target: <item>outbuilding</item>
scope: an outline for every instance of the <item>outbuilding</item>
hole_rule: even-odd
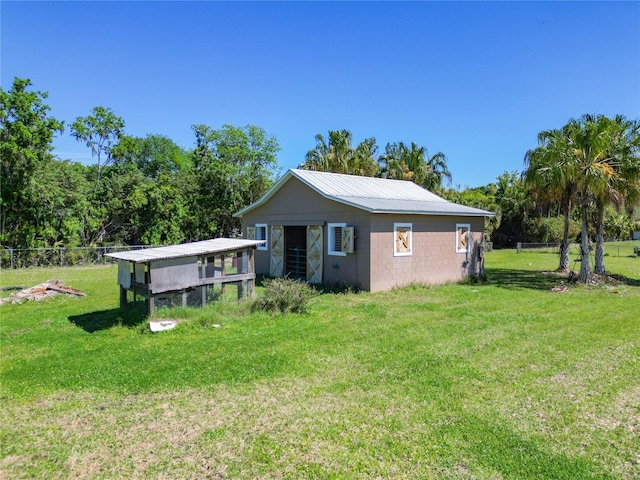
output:
[[[255,273],[276,277],[287,276],[315,283],[350,285],[370,291],[381,291],[414,283],[431,284],[458,281],[468,276],[482,275],[484,266],[484,218],[495,214],[489,211],[452,203],[411,182],[295,169],[290,169],[259,200],[236,213],[242,220],[244,238],[264,241],[255,251]]]
[[[120,303],[122,308],[127,305],[129,291],[136,300],[137,295],[143,297],[147,303],[149,315],[153,314],[157,303],[172,297],[179,296],[182,305],[187,307],[188,299],[195,297],[200,305],[205,306],[211,290],[217,286],[222,292],[227,285],[236,285],[238,290],[238,298],[253,295],[256,275],[254,267],[254,249],[263,242],[258,241],[226,238],[218,238],[209,240],[169,246],[112,253],[106,255],[118,260],[118,282],[120,286]]]

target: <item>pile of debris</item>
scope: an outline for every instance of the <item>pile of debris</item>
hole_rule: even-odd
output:
[[[45,282],[34,286],[27,289],[23,289],[5,298],[0,299],[0,304],[9,303],[15,304],[24,302],[25,300],[32,301],[39,301],[62,293],[78,297],[82,297],[86,295],[84,292],[70,287],[64,286],[62,282],[58,280],[49,280]],[[7,287],[1,290],[13,290],[23,288],[21,287]]]

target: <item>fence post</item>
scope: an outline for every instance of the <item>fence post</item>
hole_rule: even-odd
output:
[[[10,265],[11,269],[14,269],[14,259],[13,248],[9,248],[10,258]]]
[[[517,253],[521,253],[522,245],[522,243],[521,242],[517,242]]]

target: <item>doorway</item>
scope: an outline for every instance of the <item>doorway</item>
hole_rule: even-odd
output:
[[[286,255],[285,266],[285,275],[290,278],[306,280],[307,274],[307,226],[284,226],[285,248]]]

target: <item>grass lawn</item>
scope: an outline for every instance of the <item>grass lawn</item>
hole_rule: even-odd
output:
[[[119,310],[116,266],[1,271],[0,286],[30,286],[54,277],[88,293],[83,299],[60,296],[46,301],[0,306],[0,478],[325,478],[640,479],[640,258],[632,255],[633,243],[607,244],[606,266],[620,281],[563,288],[566,279],[549,272],[557,267],[557,254],[541,252],[492,251],[485,256],[488,282],[410,287],[382,293],[323,294],[313,299],[308,315],[270,315],[250,312],[248,304],[224,300],[203,310],[163,310],[158,315],[188,319],[173,330],[151,335],[141,314]]]

